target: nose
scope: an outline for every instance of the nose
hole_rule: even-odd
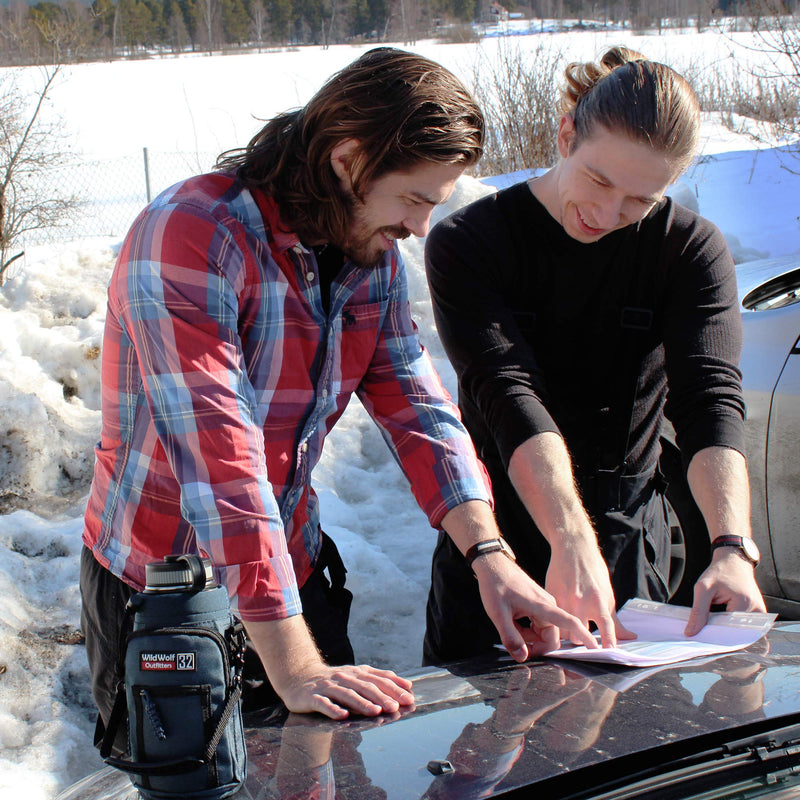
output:
[[[608,197],[600,204],[596,205],[594,210],[597,226],[605,230],[609,230],[616,227],[620,224],[622,217],[622,199]]]
[[[426,236],[430,229],[430,223],[433,210],[433,206],[423,206],[420,210],[415,213],[410,214],[407,218],[403,220],[403,226],[413,234],[418,237],[422,237]]]

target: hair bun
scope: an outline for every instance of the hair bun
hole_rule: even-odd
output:
[[[578,147],[598,128],[628,136],[632,141],[641,142],[666,155],[676,177],[688,166],[696,151],[699,140],[700,107],[696,96],[686,79],[666,65],[646,59],[641,53],[624,46],[615,46],[608,48],[598,62],[572,63],[565,70],[565,83],[561,92],[560,112],[571,117],[574,125],[574,135],[571,139],[570,148]]]
[[[625,46],[613,46],[607,50],[601,59],[601,63],[609,72],[618,67],[634,61],[642,61],[647,60],[644,55]]]
[[[598,82],[616,69],[634,61],[642,61],[647,60],[643,54],[621,45],[610,47],[603,55],[598,62],[572,62],[565,69],[565,84],[561,91],[560,109],[562,113],[571,114],[581,98],[593,89]]]

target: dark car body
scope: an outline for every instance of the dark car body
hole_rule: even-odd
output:
[[[634,669],[541,659],[518,665],[499,653],[495,659],[460,663],[448,669],[427,669],[413,675],[417,707],[396,716],[335,722],[313,715],[290,715],[281,706],[247,716],[248,778],[237,800],[290,800],[334,797],[349,800],[402,800],[444,798],[455,800],[500,796],[563,800],[567,798],[696,798],[800,797],[800,623],[781,623],[755,645],[736,653],[648,669]],[[137,796],[126,775],[107,768],[63,791],[57,800],[131,800]]]

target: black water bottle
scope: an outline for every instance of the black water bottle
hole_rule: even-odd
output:
[[[129,719],[129,755],[125,758],[106,758],[107,763],[127,772],[145,800],[167,800],[197,798],[215,800],[233,795],[245,781],[246,757],[241,710],[241,670],[244,648],[244,633],[231,614],[226,590],[214,582],[209,559],[193,555],[179,555],[146,565],[146,588],[132,597],[128,607],[133,616],[132,632],[127,637],[124,658],[124,693]]]

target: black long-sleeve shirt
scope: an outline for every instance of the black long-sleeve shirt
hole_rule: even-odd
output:
[[[652,469],[657,459],[664,411],[675,427],[677,442],[687,463],[698,450],[718,444],[744,452],[743,405],[739,368],[742,334],[733,261],[721,234],[712,223],[665,198],[640,223],[611,233],[591,245],[574,241],[533,195],[525,182],[471,204],[442,221],[427,238],[426,265],[438,332],[459,379],[459,407],[482,457],[506,466],[515,449],[531,436],[544,431],[559,431],[568,445],[579,475],[622,466],[622,474],[633,475]]]

